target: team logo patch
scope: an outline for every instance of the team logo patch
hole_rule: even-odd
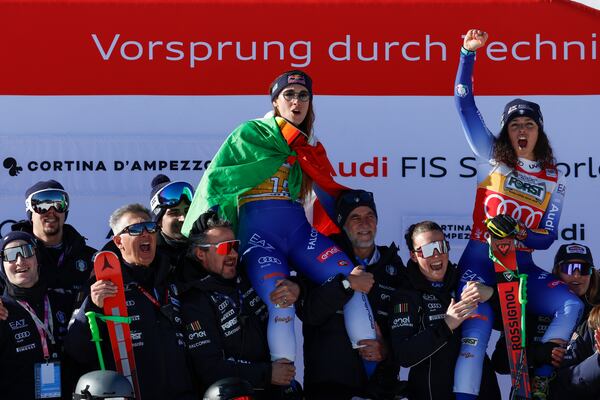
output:
[[[578,245],[570,245],[566,247],[566,252],[569,254],[587,254],[587,251],[585,247]]]
[[[59,311],[56,313],[56,317],[58,321],[62,324],[64,324],[66,321],[66,317],[64,313],[65,312]]]
[[[348,266],[348,262],[345,260],[339,260],[338,262],[338,266]]]
[[[78,271],[83,272],[88,268],[87,264],[84,260],[80,259],[75,262],[75,266]]]
[[[407,313],[409,308],[408,307],[408,303],[399,303],[394,306],[394,312],[397,313]]]
[[[386,265],[385,270],[386,268],[386,272],[390,275],[393,276],[397,275],[397,270],[395,266],[391,265]]]
[[[189,331],[194,332],[202,330],[201,325],[198,320],[196,320],[186,325],[186,329]]]
[[[462,84],[458,84],[456,87],[456,95],[462,98],[466,97],[468,95],[469,91],[468,87],[467,86]]]

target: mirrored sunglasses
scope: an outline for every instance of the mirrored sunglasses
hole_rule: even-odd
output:
[[[580,275],[591,275],[594,267],[589,264],[585,263],[560,263],[559,268],[560,272],[570,275],[573,275],[577,271],[579,271]]]
[[[152,221],[148,221],[146,222],[142,222],[133,224],[125,227],[119,234],[127,233],[131,236],[138,236],[142,234],[144,230],[151,234],[157,233],[160,228],[157,223]]]
[[[194,193],[194,189],[189,183],[178,181],[176,182],[172,182],[163,187],[155,194],[151,200],[151,209],[153,210],[158,207],[165,208],[175,207],[183,200],[187,201],[191,204]]]
[[[39,214],[43,214],[49,211],[53,206],[57,212],[62,213],[68,211],[69,203],[69,196],[65,191],[58,189],[46,189],[32,193],[26,200],[26,210]]]
[[[8,262],[15,262],[20,255],[23,258],[28,258],[32,257],[35,253],[34,248],[31,244],[25,244],[15,247],[7,248],[2,251],[2,260]]]
[[[437,250],[439,254],[446,254],[449,252],[450,248],[448,241],[444,240],[436,241],[428,243],[423,245],[419,248],[414,250],[417,255],[422,258],[428,258],[434,255],[434,252]]]
[[[227,255],[233,250],[238,251],[240,244],[240,240],[230,240],[211,244],[204,244],[198,245],[198,247],[205,248],[216,247],[216,253],[220,255]]]

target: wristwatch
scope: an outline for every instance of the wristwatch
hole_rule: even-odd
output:
[[[341,282],[343,289],[348,293],[349,293],[354,290],[352,289],[350,281],[346,278],[344,278]]]

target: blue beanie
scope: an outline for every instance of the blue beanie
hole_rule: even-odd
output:
[[[55,180],[49,180],[47,181],[40,181],[36,183],[27,189],[25,193],[25,197],[26,199],[32,194],[39,191],[49,189],[57,189],[65,191],[65,190],[62,184]],[[32,218],[32,212],[27,209],[27,217],[30,222]],[[65,214],[65,221],[68,214],[68,210]]]
[[[501,120],[501,128],[503,128],[513,119],[519,117],[529,117],[533,119],[540,128],[543,128],[543,118],[540,107],[537,103],[518,98],[506,103]]]
[[[309,93],[311,100],[313,96],[312,85],[312,80],[307,74],[302,71],[298,70],[291,70],[293,71],[288,71],[277,77],[270,90],[271,100],[275,100],[281,92],[288,86],[294,84],[299,84],[305,87]]]

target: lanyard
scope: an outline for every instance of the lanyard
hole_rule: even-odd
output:
[[[55,344],[54,336],[52,332],[53,330],[53,320],[50,305],[47,294],[44,298],[44,322],[42,323],[35,313],[35,312],[27,302],[20,300],[16,301],[29,313],[35,324],[39,334],[43,351],[44,357],[47,360],[51,357],[48,349],[47,338],[49,338],[52,344]]]
[[[161,305],[157,299],[139,284],[135,284],[137,285],[135,286],[144,296],[148,298],[153,305],[159,309],[161,308]],[[158,297],[156,290],[157,289],[154,289],[156,297]],[[167,290],[167,295],[165,296],[168,296],[168,292]],[[168,299],[167,297],[167,301],[168,303]]]

